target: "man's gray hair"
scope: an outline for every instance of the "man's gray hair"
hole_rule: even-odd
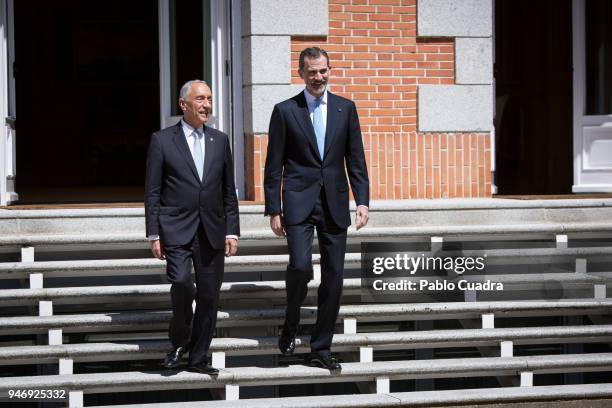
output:
[[[201,83],[208,86],[207,82],[198,79],[194,79],[194,80],[187,81],[181,88],[179,94],[179,98],[186,99],[187,99],[188,94],[191,86],[192,85],[196,83]]]

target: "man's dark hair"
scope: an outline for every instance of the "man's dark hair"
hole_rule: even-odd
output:
[[[327,59],[327,64],[329,67],[329,59],[328,55],[326,51],[318,47],[310,47],[301,51],[299,58],[299,70],[303,72],[305,65],[305,61],[304,63],[305,58],[312,59],[319,59],[322,55]]]

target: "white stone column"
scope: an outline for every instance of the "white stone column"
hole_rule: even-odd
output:
[[[328,32],[328,0],[310,0],[307,5],[301,0],[242,0],[242,37],[243,123],[246,137],[265,137],[268,131],[270,117],[275,104],[294,96],[302,90],[303,85],[291,85],[291,36],[326,36]],[[254,171],[261,171],[262,163],[253,163]],[[251,151],[245,151],[245,158],[255,153]],[[248,184],[253,180],[246,180]]]
[[[495,145],[493,120],[494,112],[493,61],[493,0],[417,0],[417,36],[423,37],[455,38],[455,85],[418,85],[418,130],[422,132],[490,132],[491,158],[491,173],[495,167]],[[495,187],[491,176],[493,192]]]

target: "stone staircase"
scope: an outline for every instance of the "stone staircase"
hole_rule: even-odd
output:
[[[302,365],[301,356],[278,357],[276,347],[277,335],[284,316],[284,269],[288,259],[285,242],[271,234],[261,206],[241,206],[240,255],[227,260],[216,336],[211,346],[213,364],[223,369],[216,378],[188,372],[161,370],[158,364],[169,346],[166,333],[169,317],[169,287],[165,282],[165,263],[149,257],[142,209],[0,210],[0,398],[12,389],[60,389],[66,391],[64,403],[71,406],[160,406],[160,400],[176,406],[229,407],[341,407],[424,406],[564,400],[612,399],[612,298],[608,298],[612,281],[612,200],[474,200],[372,202],[370,226],[358,231],[350,228],[343,298],[333,348],[344,361],[341,374]],[[487,247],[487,264],[495,268],[494,280],[504,284],[503,294],[469,290],[455,297],[432,299],[419,289],[401,302],[371,302],[363,297],[361,269],[361,242],[400,242],[414,245],[420,253],[451,257],[460,254],[455,244],[464,243]],[[317,315],[313,301],[320,276],[319,256],[314,256],[315,280],[310,283],[307,303],[302,309],[303,334],[298,339],[297,353],[307,353],[310,327]],[[464,276],[469,281],[480,281],[488,275]]]

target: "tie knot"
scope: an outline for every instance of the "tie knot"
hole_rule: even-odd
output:
[[[315,98],[315,105],[316,107],[320,106],[320,105],[322,102],[322,97],[318,97],[320,98]]]
[[[195,139],[199,139],[203,136],[202,135],[199,129],[195,129],[192,134],[193,135]]]

